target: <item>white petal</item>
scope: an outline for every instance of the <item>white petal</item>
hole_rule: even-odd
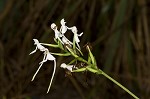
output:
[[[57,28],[56,24],[54,23],[51,24],[51,29],[55,30],[53,29]]]
[[[62,63],[60,67],[68,70],[72,72],[73,70],[74,65],[67,65],[64,63]]]
[[[61,26],[60,31],[63,35],[64,34],[67,32],[67,27],[65,26]]]
[[[36,39],[32,39],[34,40],[34,45],[36,45],[36,49],[29,54],[30,55],[36,52],[38,48],[40,51],[45,51],[47,49],[45,47],[40,44],[42,43],[38,43],[40,42]]]
[[[52,22],[51,27],[54,31],[55,33],[55,38],[58,39],[60,37],[62,37],[62,35],[57,29],[57,27],[55,23],[53,23]]]
[[[62,63],[60,67],[65,69],[67,66],[65,63]]]
[[[60,32],[63,34],[65,34],[68,28],[65,24],[66,24],[65,20],[63,19],[60,21],[61,25]]]
[[[78,36],[82,36],[83,35],[83,31],[82,33],[78,34]]]
[[[65,22],[64,18],[60,21],[61,25],[65,25],[66,22]]]
[[[80,42],[80,41],[77,34],[74,34],[74,38],[76,43]]]
[[[70,71],[72,72],[73,70],[73,65],[68,65],[66,68]]]
[[[55,60],[55,57],[52,55],[51,55],[49,51],[45,52],[47,53],[47,58],[46,56],[47,60]]]
[[[35,50],[33,51],[28,55],[30,55],[36,52],[38,50]]]
[[[70,28],[73,33],[77,34],[77,30],[76,26],[74,26]]]
[[[33,40],[35,44],[39,44],[39,41],[37,39],[33,39]]]

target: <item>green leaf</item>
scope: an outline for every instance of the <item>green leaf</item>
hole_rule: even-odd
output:
[[[43,45],[56,48],[59,48],[59,46],[54,44],[52,44],[40,43]]]
[[[58,40],[58,45],[60,49],[64,50],[64,48],[61,42]]]
[[[73,72],[82,72],[86,70],[86,68],[81,68],[79,69],[71,71]]]
[[[69,65],[75,62],[76,60],[77,62],[77,59],[73,59],[68,65]]]
[[[75,38],[73,38],[73,49],[77,48],[76,47],[75,42]]]
[[[76,58],[80,57],[74,53],[73,50],[66,46],[69,51],[71,54],[72,55]]]
[[[91,59],[89,54],[88,57],[88,63],[91,63]]]
[[[77,57],[76,59],[80,61],[85,63],[89,64],[91,63],[89,63],[81,57]]]
[[[76,47],[76,48],[81,55],[83,56],[83,52],[82,54],[81,50]]]
[[[57,44],[58,43],[55,37],[54,40]]]
[[[52,53],[50,54],[61,56],[70,56],[72,54],[68,53]]]
[[[89,53],[90,58],[91,58],[91,62],[92,62],[93,66],[97,68],[96,65],[97,67],[96,62],[96,61],[89,47],[90,46],[87,46]],[[89,60],[90,60],[90,59],[89,59]]]

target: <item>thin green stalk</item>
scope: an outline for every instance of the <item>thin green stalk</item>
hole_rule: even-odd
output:
[[[52,44],[40,43],[43,45],[51,47],[58,48],[60,46]]]
[[[100,74],[101,74],[116,84],[128,93],[136,99],[140,99],[139,98],[126,88],[118,82],[112,78],[104,72],[101,70],[100,69]]]

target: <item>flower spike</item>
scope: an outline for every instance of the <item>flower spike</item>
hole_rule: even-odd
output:
[[[34,45],[36,45],[36,49],[32,51],[29,55],[33,54],[34,53],[38,50],[42,51],[44,55],[43,60],[39,63],[40,65],[37,70],[32,79],[32,82],[39,71],[43,64],[44,63],[48,61],[48,60],[53,61],[54,61],[54,66],[52,75],[47,92],[48,93],[51,87],[52,82],[55,75],[56,69],[56,60],[54,56],[52,55],[65,56],[72,56],[74,59],[68,64],[62,63],[60,67],[65,69],[71,72],[81,72],[88,71],[98,75],[102,75],[104,76],[113,82],[127,92],[136,99],[140,99],[139,98],[126,88],[118,82],[108,75],[105,72],[98,68],[97,63],[96,65],[96,60],[93,55],[88,45],[86,46],[89,52],[88,59],[86,60],[82,57],[83,55],[80,49],[79,43],[80,41],[79,37],[83,35],[83,32],[79,34],[77,33],[78,31],[76,27],[77,26],[75,26],[68,28],[64,19],[63,19],[59,22],[61,23],[61,27],[59,31],[58,30],[56,24],[54,23],[51,24],[51,28],[53,29],[55,33],[55,36],[54,41],[58,44],[56,45],[52,44],[38,43],[40,42],[36,39],[32,39],[34,40]],[[64,52],[62,53],[53,53],[49,52],[49,50],[43,46],[41,45],[46,45],[52,47],[59,48]],[[66,30],[70,30],[74,35],[73,39],[73,43],[67,38],[66,38],[64,34],[68,31]],[[79,53],[81,53],[82,56],[81,57]],[[73,64],[74,64],[75,62],[75,65],[70,65]],[[77,67],[78,65],[79,67],[79,68]],[[78,49],[78,53],[77,51]],[[78,63],[79,62],[81,63]]]

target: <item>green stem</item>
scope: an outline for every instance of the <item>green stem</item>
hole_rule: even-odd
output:
[[[100,71],[102,75],[103,75],[110,80],[116,84],[128,93],[136,99],[140,99],[139,98],[126,88],[118,82],[112,78],[104,72],[101,70]]]

